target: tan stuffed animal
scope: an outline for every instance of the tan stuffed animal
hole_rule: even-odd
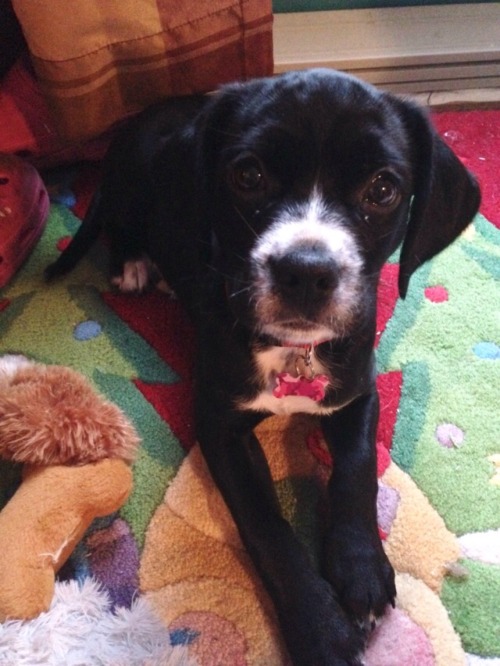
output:
[[[10,618],[29,619],[48,609],[52,600],[56,573],[66,560],[94,518],[110,514],[123,505],[132,487],[131,463],[135,456],[139,439],[133,427],[118,407],[99,396],[85,378],[68,368],[34,363],[21,356],[0,356],[0,458],[26,463],[21,486],[0,513],[0,621]]]

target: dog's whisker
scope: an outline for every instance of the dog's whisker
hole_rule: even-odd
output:
[[[247,261],[247,258],[244,257],[236,252],[232,249],[230,249],[231,254],[242,262],[243,265],[246,265]]]
[[[248,292],[251,290],[251,285],[249,285],[235,292],[232,292],[229,296],[230,299],[234,298],[239,295],[243,293]]]
[[[236,276],[232,276],[228,274],[223,272],[211,265],[207,263],[206,267],[214,272],[221,277],[233,283],[238,283],[244,286],[236,292],[232,292],[229,294],[229,298],[233,298],[247,291],[249,292],[252,288],[253,283],[251,281],[240,278]]]
[[[230,280],[234,280],[236,278],[226,273],[225,273],[216,267],[211,264],[206,264],[206,268],[207,268],[218,275],[226,279]]]
[[[244,263],[248,260],[241,255],[236,252],[231,248],[229,248],[229,252],[235,257]],[[212,242],[204,239],[198,239],[198,243],[201,245],[212,247]]]
[[[255,230],[237,206],[234,206],[234,209],[239,216],[245,224],[250,230],[254,236],[254,237],[258,239],[259,237]]]

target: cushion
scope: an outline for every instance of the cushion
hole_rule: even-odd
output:
[[[271,0],[105,0],[89,0],[69,4],[54,0],[35,2],[31,0],[13,0],[13,6],[24,33],[34,68],[42,91],[51,111],[54,124],[61,137],[70,140],[84,140],[99,135],[115,123],[163,97],[210,91],[223,82],[271,74],[273,69],[272,48],[272,19]]]

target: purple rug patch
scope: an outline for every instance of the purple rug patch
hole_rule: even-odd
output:
[[[95,532],[87,539],[88,556],[91,575],[105,586],[110,595],[113,606],[120,606],[129,607],[139,591],[138,573],[139,569],[139,551],[129,527],[123,519],[116,519],[109,527]]]

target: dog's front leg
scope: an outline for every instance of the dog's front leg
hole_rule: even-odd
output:
[[[267,463],[259,443],[252,430],[262,416],[217,409],[212,400],[214,393],[203,398],[203,409],[198,411],[197,424],[199,442],[210,470],[231,512],[247,550],[274,604],[286,644],[295,666],[359,666],[358,656],[363,646],[363,635],[342,609],[330,585],[314,569],[305,550],[298,541],[290,525],[282,516]]]
[[[333,457],[333,472],[328,486],[329,504],[329,517],[324,554],[324,574],[334,587],[344,608],[358,618],[366,622],[373,616],[380,616],[388,603],[394,604],[395,593],[394,572],[384,552],[378,530],[376,504],[378,486],[376,464],[376,434],[379,412],[378,395],[374,386],[372,392],[355,400],[345,408],[322,420],[322,428]]]

